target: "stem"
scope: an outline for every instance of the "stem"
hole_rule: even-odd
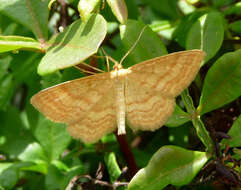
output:
[[[193,104],[193,102],[191,97],[189,94],[188,90],[184,90],[181,95],[183,101],[186,107],[188,113],[190,114],[193,125],[195,128],[198,136],[207,149],[208,152],[212,153],[215,149],[214,147],[215,147],[213,142],[210,136],[208,131],[206,129],[202,121],[201,120],[200,116],[196,110]]]
[[[120,148],[124,156],[127,163],[127,166],[130,171],[131,177],[131,178],[137,173],[138,169],[136,162],[130,148],[126,138],[126,135],[118,135],[116,131],[115,134],[115,135],[120,146]]]

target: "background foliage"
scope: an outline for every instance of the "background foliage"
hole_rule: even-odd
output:
[[[1,0],[0,5],[0,143],[0,189],[30,190],[80,189],[128,189],[168,190],[177,189],[217,189],[240,190],[241,128],[241,98],[241,2],[233,0],[151,0],[126,0],[127,12],[124,7],[126,2],[110,0],[104,3],[98,0],[50,0]],[[133,132],[128,129],[126,139],[116,139],[114,134],[106,135],[97,144],[85,144],[69,136],[64,125],[50,122],[30,105],[30,98],[40,90],[59,83],[86,75],[73,67],[84,60],[91,65],[106,70],[105,60],[94,57],[93,54],[104,55],[99,50],[100,44],[112,58],[120,60],[135,42],[141,30],[146,25],[150,26],[144,32],[136,47],[123,63],[125,68],[147,59],[182,50],[201,49],[207,53],[201,69],[192,85],[177,98],[177,106],[174,113],[162,128],[154,132]],[[135,176],[135,162],[140,170]],[[133,153],[127,152],[128,148],[127,141]],[[118,8],[116,3],[120,3],[122,8]],[[128,187],[125,185],[131,180]]]

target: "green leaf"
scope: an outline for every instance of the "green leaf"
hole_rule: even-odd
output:
[[[39,53],[27,52],[21,52],[17,54],[12,61],[10,68],[14,77],[15,82],[18,83],[27,83],[28,85],[32,83],[35,83],[35,85],[39,85],[39,80],[38,82],[39,77],[36,72],[36,70],[41,58],[41,56]],[[36,79],[35,80],[35,81],[32,80]],[[37,78],[37,82],[36,80]]]
[[[239,21],[236,21],[230,24],[229,26],[231,30],[239,34],[240,36],[241,34],[241,20],[237,20]]]
[[[62,186],[62,184],[64,177],[63,173],[59,170],[58,169],[56,166],[52,165],[50,165],[48,169],[48,172],[45,179],[45,186],[46,190],[52,190],[63,189]]]
[[[48,7],[48,1],[30,0],[10,0],[12,1],[6,0],[1,0],[0,7],[0,12],[16,21],[20,23],[31,30],[35,35],[38,39],[47,39],[48,33],[48,14],[49,16]]]
[[[78,10],[80,14],[82,20],[84,21],[88,20],[88,19],[91,15],[91,13],[98,12],[100,6],[100,2],[102,1],[99,0],[79,0],[78,6]]]
[[[20,169],[24,171],[28,171],[37,172],[45,175],[47,174],[48,164],[49,163],[45,162],[41,161],[43,162],[39,162],[30,166],[27,166]]]
[[[8,167],[0,173],[0,185],[7,189],[13,189],[13,188],[19,179],[19,176],[20,170],[22,167],[26,167],[30,165],[31,165],[31,163],[21,162],[19,163],[14,163],[9,167]]]
[[[17,36],[0,36],[0,53],[14,50],[23,49],[28,49],[37,50],[41,51],[43,48],[41,47],[41,43],[40,43],[32,38]]]
[[[108,172],[110,176],[110,181],[112,182],[116,181],[121,174],[121,171],[118,165],[115,154],[116,153],[112,152],[105,155],[105,161],[108,171]]]
[[[48,157],[49,161],[52,161],[58,159],[61,153],[66,149],[69,144],[71,140],[71,138],[67,132],[65,127],[64,124],[54,123],[44,117],[41,114],[37,125],[34,132],[35,137],[36,137],[40,144],[42,146]]]
[[[240,89],[241,83],[241,50],[237,50],[237,51],[225,54],[217,60],[214,64],[209,70],[207,74],[205,79],[203,88],[200,101],[200,104],[198,108],[200,113],[203,114],[211,111],[221,107],[226,104],[238,98],[241,94],[241,87]]]
[[[48,74],[58,70],[73,66],[83,61],[95,53],[96,53],[105,36],[107,32],[107,24],[105,20],[101,15],[95,14],[90,17],[86,22],[82,22],[79,20],[76,21],[64,30],[64,32],[60,33],[52,40],[48,42],[53,45],[48,49],[46,54],[43,58],[38,68],[38,74],[43,75]]]
[[[34,142],[29,144],[28,145],[25,149],[18,157],[20,160],[24,161],[28,161],[38,163],[39,161],[43,161],[47,160],[43,150],[41,146],[38,143]]]
[[[148,27],[146,27],[136,46],[133,51],[129,54],[124,63],[124,66],[127,67],[131,66],[140,62],[146,60],[163,55],[167,54],[167,51],[164,45],[156,33],[155,33]],[[142,22],[133,20],[128,20],[125,25],[121,25],[120,27],[120,31],[121,39],[126,51],[130,50],[130,49],[134,44],[138,38],[141,32],[141,31],[145,26]]]
[[[11,97],[13,88],[13,82],[12,75],[10,74],[8,75],[1,80],[0,81],[0,110],[2,110],[6,109],[7,104]]]
[[[144,2],[148,5],[158,13],[162,16],[166,17],[173,20],[176,20],[180,15],[177,4],[177,1],[175,0],[162,1],[158,0],[150,0],[152,1],[146,0],[141,0]]]
[[[222,144],[226,144],[226,142],[228,143],[229,147],[240,147],[241,145],[241,114],[236,121],[235,119],[235,121],[232,126],[228,132],[228,135],[232,138],[227,140],[225,138],[222,142]]]
[[[217,12],[211,12],[202,16],[193,24],[188,33],[186,41],[186,49],[190,50],[193,49],[200,49],[206,52],[206,54],[205,61],[206,61],[213,57],[217,52],[220,48],[222,44],[224,36],[224,28],[223,17],[221,13]]]
[[[189,114],[188,114],[181,109],[178,105],[176,105],[175,109],[171,117],[169,117],[165,124],[165,126],[170,127],[176,127],[180,126],[185,123],[189,121],[190,121],[190,117]]]
[[[176,40],[182,47],[184,47],[186,43],[186,39],[188,34],[188,32],[192,26],[198,19],[201,16],[206,13],[206,10],[201,10],[197,11],[196,11],[188,15],[186,15],[182,18],[180,22],[176,27],[176,28],[172,36],[172,38]]]
[[[232,5],[223,11],[224,15],[230,15],[234,14],[237,15],[241,15],[241,2],[239,2],[235,3],[234,5]]]
[[[33,140],[31,133],[27,130],[26,130],[24,125],[20,117],[20,113],[19,112],[16,108],[9,106],[6,112],[0,112],[0,119],[1,123],[0,132],[0,136],[2,140],[0,144],[0,150],[8,154],[13,158],[17,157],[20,154],[24,151]]]
[[[181,186],[189,183],[196,175],[208,160],[208,157],[206,153],[197,151],[192,151],[184,149],[179,147],[173,146],[164,146],[158,150],[153,156],[146,167],[138,171],[138,172],[132,179],[128,186],[128,190],[161,190],[169,184],[176,186]]]
[[[125,1],[126,0],[107,0],[108,5],[110,6],[113,13],[116,17],[119,22],[123,24],[127,21],[128,16],[128,12],[127,7]]]

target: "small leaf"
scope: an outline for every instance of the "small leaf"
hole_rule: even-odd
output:
[[[188,150],[178,147],[168,145],[170,146],[164,146],[157,151],[153,156],[146,167],[138,171],[138,172],[132,179],[128,186],[128,190],[161,190],[169,184],[176,186],[181,186],[189,183],[193,179],[208,160],[208,156],[205,152],[193,151]]]
[[[46,160],[46,157],[42,148],[38,143],[35,142],[33,143],[28,144],[28,145],[25,149],[18,157],[20,160],[24,161],[28,161],[38,163],[39,161],[43,161]]]
[[[34,132],[35,137],[37,138],[40,144],[43,148],[44,150],[47,154],[49,161],[52,161],[58,159],[60,155],[66,148],[69,144],[71,140],[71,138],[68,134],[64,125],[65,124],[54,123],[44,117],[41,114],[36,128]]]
[[[0,7],[0,12],[18,22],[22,24],[28,28],[33,31],[33,32],[38,39],[47,39],[48,33],[48,26],[47,28],[48,22],[48,14],[49,16],[48,7],[48,1],[46,0],[45,1],[41,0],[10,0],[12,1],[6,0],[1,0]]]
[[[222,44],[224,36],[224,27],[222,14],[218,12],[211,12],[202,16],[193,24],[188,33],[186,41],[186,49],[190,50],[191,49],[200,49],[206,52],[206,54],[205,61],[206,61],[213,57],[217,52],[220,48]]]
[[[230,15],[234,14],[237,15],[241,15],[241,2],[239,2],[235,3],[235,4],[230,6],[226,9],[223,11],[224,15]]]
[[[231,29],[233,31],[239,34],[240,36],[241,34],[241,20],[237,20],[239,21],[236,21],[230,24],[229,26]]]
[[[88,19],[91,15],[91,13],[95,13],[96,12],[97,14],[100,4],[101,1],[99,0],[79,0],[78,6],[78,10],[80,14],[82,20],[84,21],[88,20]]]
[[[178,106],[176,105],[175,109],[171,117],[169,117],[165,124],[165,126],[170,127],[176,127],[180,126],[188,121],[190,121],[190,116],[185,112]]]
[[[136,46],[130,54],[129,54],[124,63],[124,66],[127,67],[131,66],[140,62],[146,60],[163,55],[167,54],[167,51],[164,45],[156,33],[155,33],[148,27],[146,27]],[[134,44],[138,38],[141,32],[141,31],[145,25],[141,22],[140,21],[128,20],[125,25],[121,25],[120,27],[120,31],[121,39],[126,51],[130,50],[130,49]]]
[[[121,171],[118,165],[115,154],[116,153],[112,152],[105,155],[105,161],[108,171],[108,172],[110,176],[110,181],[112,182],[116,181],[121,174]]]
[[[113,13],[116,17],[118,21],[122,24],[124,24],[127,20],[128,16],[128,12],[127,7],[125,1],[126,0],[107,0],[107,2],[111,8],[111,9]]]
[[[37,172],[45,175],[47,174],[48,164],[48,163],[43,161],[41,162],[39,161],[38,163],[28,166],[21,168],[22,171],[28,171]]]
[[[237,51],[225,54],[217,60],[214,64],[209,70],[206,76],[201,96],[200,103],[198,110],[202,114],[206,113],[221,107],[226,104],[238,98],[241,94],[241,87],[240,89],[241,83],[241,50],[237,50]]]
[[[96,14],[91,16],[86,22],[82,22],[78,20],[65,29],[63,33],[59,33],[54,39],[48,42],[48,43],[52,44],[43,58],[38,68],[38,74],[43,75],[48,74],[58,70],[73,66],[83,61],[95,53],[96,53],[105,36],[107,32],[107,24],[104,18],[100,15]]]
[[[31,38],[18,36],[0,36],[0,53],[5,52],[11,51],[13,50],[24,49],[28,49],[41,51],[44,49],[41,47],[41,43],[40,43],[35,40]]]
[[[241,114],[236,121],[235,119],[235,121],[232,126],[228,132],[228,135],[232,138],[230,139],[226,139],[222,141],[222,145],[223,144],[227,142],[230,148],[231,147],[240,147],[241,145]]]

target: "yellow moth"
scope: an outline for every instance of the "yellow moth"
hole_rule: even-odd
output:
[[[34,106],[48,118],[53,121],[67,124],[67,128],[71,136],[78,138],[87,143],[97,142],[103,135],[115,131],[118,127],[118,134],[125,134],[125,128],[126,122],[134,130],[155,130],[161,127],[172,113],[175,106],[175,97],[179,95],[193,80],[198,72],[205,53],[200,50],[189,50],[170,54],[145,61],[126,69],[123,68],[121,64],[116,63],[112,71],[98,74],[66,82],[46,89],[41,91],[32,97],[31,102]]]

